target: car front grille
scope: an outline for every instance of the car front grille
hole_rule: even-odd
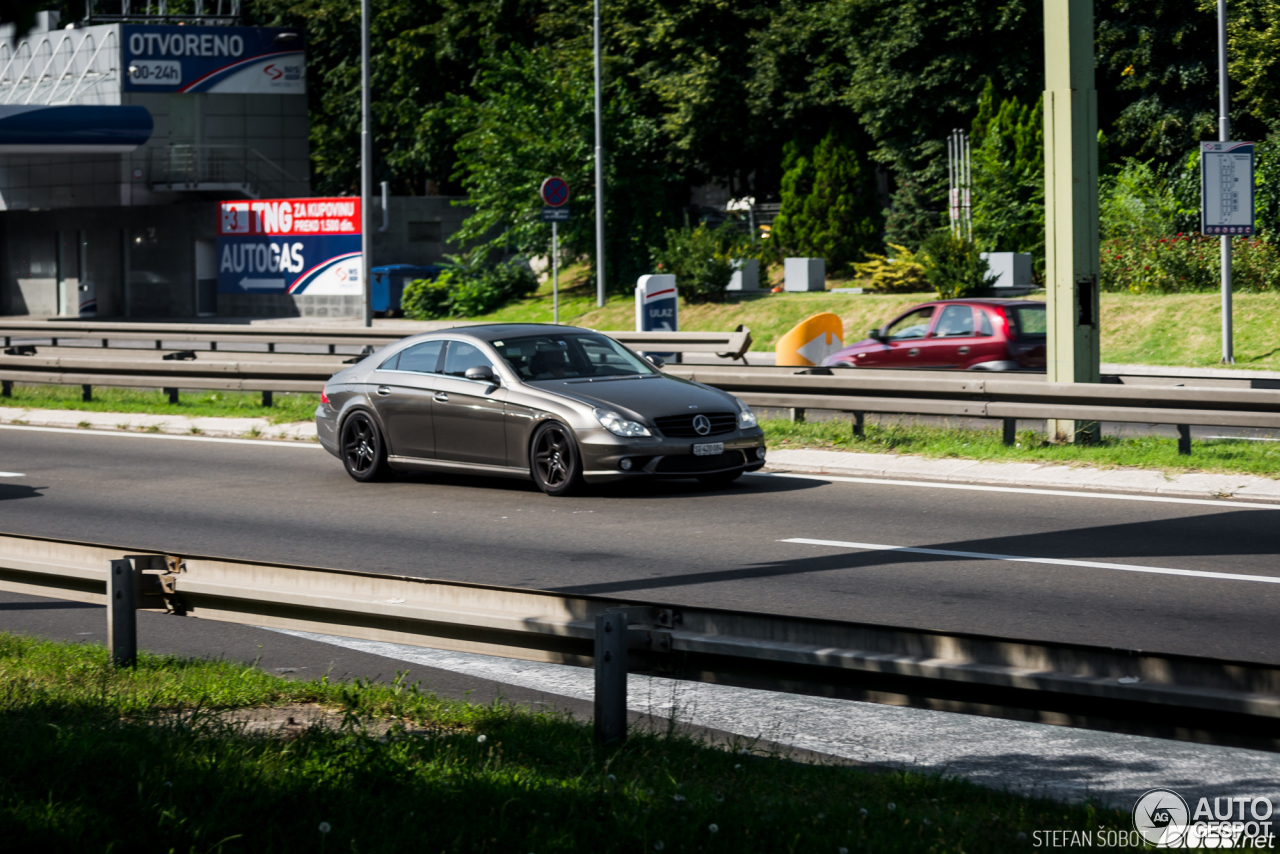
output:
[[[693,422],[698,413],[661,417],[655,419],[656,426],[667,438],[698,438],[732,432],[737,426],[738,418],[735,413],[727,412],[702,413],[710,420],[711,429],[706,433],[700,434],[695,430]]]
[[[745,465],[745,458],[742,452],[734,450],[708,456],[684,455],[674,455],[662,457],[654,468],[654,473],[675,474],[693,474],[737,467]]]

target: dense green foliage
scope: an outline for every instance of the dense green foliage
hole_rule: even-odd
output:
[[[945,137],[952,128],[973,126],[987,103],[975,141],[975,180],[998,172],[1017,176],[1008,186],[992,182],[975,195],[975,235],[983,245],[1036,250],[1030,211],[1036,207],[1031,180],[1043,62],[1042,3],[1035,0],[612,0],[602,6],[605,97],[607,281],[627,289],[697,186],[715,181],[733,196],[783,202],[784,148],[792,144],[813,166],[814,144],[835,127],[853,129],[857,182],[870,182],[875,167],[885,171],[888,185],[876,187],[877,202],[838,227],[855,231],[846,244],[866,246],[862,231],[889,205],[886,239],[915,248],[940,223],[945,185]],[[468,234],[519,252],[545,254],[547,227],[531,219],[537,184],[550,173],[563,173],[574,187],[574,223],[566,230],[566,251],[580,257],[594,253],[591,109],[591,0],[374,0],[375,180],[389,179],[397,192],[424,192],[428,181],[444,192],[470,195],[482,202]],[[1103,161],[1118,165],[1131,156],[1170,168],[1201,138],[1214,136],[1216,94],[1214,12],[1212,0],[1096,0],[1098,120],[1107,142]],[[250,17],[257,22],[307,25],[314,185],[319,192],[351,192],[357,182],[358,0],[251,0]],[[1280,0],[1234,0],[1230,7],[1235,138],[1259,138],[1280,116],[1276,42],[1280,37]]]
[[[940,229],[931,234],[922,245],[921,252],[924,256],[925,279],[937,292],[940,298],[951,299],[982,295],[996,283],[996,276],[990,274],[987,262],[981,256],[980,247],[972,240],[956,234],[949,229]]]
[[[726,223],[717,228],[701,225],[667,230],[661,247],[652,254],[653,269],[659,273],[676,275],[680,297],[693,304],[723,301],[734,270],[734,260],[750,258],[756,254],[748,236],[743,234],[730,223]]]
[[[994,86],[988,84],[978,103],[978,113],[973,122],[970,140],[972,151],[972,223],[974,240],[984,251],[1031,252],[1037,271],[1042,270],[1044,259],[1044,171],[1043,116],[1041,102],[1026,106],[1014,97],[997,102]]]
[[[950,777],[791,761],[755,739],[727,738],[716,742],[684,734],[675,722],[633,726],[625,744],[604,749],[593,745],[591,726],[561,712],[533,711],[503,703],[482,706],[443,700],[398,679],[390,685],[280,679],[243,664],[142,654],[137,669],[111,667],[102,646],[59,644],[0,634],[0,714],[8,740],[0,761],[0,837],[13,852],[312,852],[503,851],[507,852],[772,851],[987,852],[1026,851],[1029,833],[1044,828],[1120,830],[1130,827],[1126,811],[1027,798]]]
[[[400,303],[407,317],[418,320],[430,320],[451,317],[468,317],[489,312],[512,300],[528,296],[538,289],[537,278],[527,264],[518,259],[509,262],[491,264],[479,259],[485,254],[480,253],[474,258],[452,258],[453,264],[434,280],[420,279],[406,284]]]
[[[873,171],[851,135],[833,128],[818,144],[808,151],[795,141],[786,146],[780,208],[769,238],[770,253],[776,257],[819,257],[825,259],[829,275],[843,275],[866,251],[878,248],[883,221],[882,210],[876,195]]]

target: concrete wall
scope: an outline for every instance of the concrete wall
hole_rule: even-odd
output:
[[[465,202],[463,197],[431,196],[390,196],[388,205],[389,223],[386,233],[379,232],[382,222],[381,199],[375,196],[373,200],[374,215],[373,266],[397,264],[425,265],[444,262],[445,256],[460,253],[465,248],[451,239],[460,228],[464,220],[474,212],[474,208],[454,203]]]

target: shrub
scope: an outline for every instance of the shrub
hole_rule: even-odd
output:
[[[1173,293],[1214,291],[1220,289],[1220,238],[1194,234],[1179,234],[1169,237],[1146,236],[1116,237],[1102,242],[1100,287],[1104,290],[1134,293]],[[1280,289],[1280,250],[1266,238],[1238,238],[1233,241],[1233,291],[1264,292]]]
[[[896,253],[896,257],[892,258],[877,254],[867,253],[868,261],[854,264],[855,274],[861,279],[868,280],[867,289],[879,293],[906,293],[923,291],[928,289],[924,265],[913,252],[901,245],[890,243],[887,245]]]
[[[988,289],[996,284],[997,276],[990,274],[986,260],[982,258],[977,245],[970,239],[965,239],[952,233],[950,229],[942,229],[927,237],[921,251],[926,257],[924,264],[926,280],[936,289],[940,298],[951,299],[975,295]]]
[[[469,259],[450,257],[452,265],[435,280],[415,280],[406,285],[401,302],[406,316],[412,319],[423,320],[481,315],[494,310],[512,300],[528,296],[535,292],[538,285],[536,277],[527,264],[518,260],[496,264],[490,264]]]
[[[650,252],[656,272],[675,275],[680,294],[689,303],[699,303],[723,301],[734,270],[732,260],[752,257],[757,254],[748,237],[740,233],[731,222],[712,229],[702,224],[692,228],[669,229],[665,233],[665,247]]]

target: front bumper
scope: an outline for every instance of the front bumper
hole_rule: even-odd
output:
[[[709,436],[698,440],[655,437],[633,439],[614,436],[606,430],[593,430],[577,436],[583,459],[583,477],[589,483],[604,483],[636,478],[687,478],[732,471],[754,471],[764,467],[764,432],[756,428]],[[715,455],[701,456],[693,454],[693,444],[724,443],[723,453]],[[631,461],[631,469],[622,469],[621,464],[624,459]]]

